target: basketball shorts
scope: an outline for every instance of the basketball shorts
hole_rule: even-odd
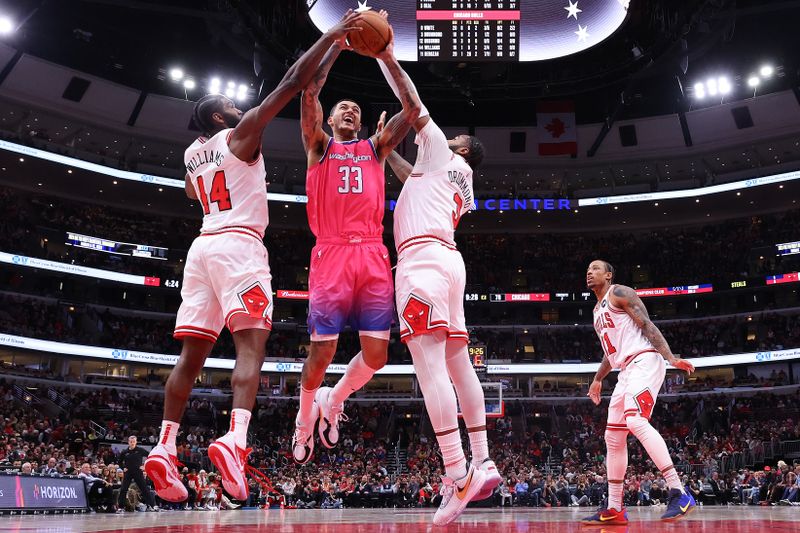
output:
[[[267,251],[261,239],[249,233],[228,231],[212,235],[202,235],[196,238],[189,249],[184,272],[183,286],[181,292],[182,302],[178,311],[174,338],[194,337],[214,342],[224,326],[233,332],[239,329],[271,329],[273,302],[270,271]]]
[[[440,330],[446,332],[449,339],[458,339],[468,342],[464,313],[464,295],[466,276],[462,255],[456,249],[436,243],[423,243],[406,249],[399,255],[396,273],[396,302],[400,324],[401,340],[405,342],[411,337]]]
[[[313,341],[337,336],[347,325],[363,334],[388,339],[394,313],[393,302],[394,291],[388,250],[380,238],[371,238],[355,243],[340,241],[334,243],[322,239],[312,250],[309,274],[309,306],[308,329]]]
[[[649,420],[652,414],[658,394],[664,381],[666,372],[666,364],[663,358],[657,351],[647,351],[637,356],[619,373],[617,382],[610,401],[608,416],[608,425],[621,427],[626,425],[626,417],[640,415]]]

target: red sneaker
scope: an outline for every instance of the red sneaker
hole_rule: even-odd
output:
[[[245,449],[236,446],[233,433],[228,433],[210,445],[208,449],[209,458],[221,474],[224,489],[235,499],[244,501],[248,499],[249,489],[245,473],[245,467],[247,463],[247,457],[251,451],[251,448]]]
[[[181,479],[177,469],[178,465],[183,466],[174,455],[170,455],[165,446],[161,445],[157,445],[150,452],[144,464],[144,468],[147,475],[153,482],[157,493],[161,499],[172,502],[180,502],[185,501],[188,497],[188,492]]]

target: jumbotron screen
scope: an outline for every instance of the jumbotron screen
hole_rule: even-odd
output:
[[[338,21],[347,9],[384,9],[388,11],[395,37],[395,55],[401,61],[539,61],[575,54],[596,45],[614,33],[625,21],[630,0],[360,0],[307,0],[310,19],[320,31],[326,31]]]

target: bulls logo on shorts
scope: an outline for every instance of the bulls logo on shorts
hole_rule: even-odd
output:
[[[650,419],[655,402],[652,394],[649,389],[645,389],[645,390],[636,395],[634,398],[637,404],[640,414],[646,419]]]
[[[413,294],[411,294],[402,312],[402,318],[407,324],[411,333],[415,333],[427,331],[430,327],[430,322],[432,306]]]
[[[243,307],[251,317],[261,318],[265,317],[269,306],[269,298],[260,283],[256,282],[238,295]]]

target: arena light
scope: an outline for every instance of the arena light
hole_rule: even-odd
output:
[[[247,85],[242,84],[238,86],[238,91],[236,96],[237,100],[241,101],[246,99],[247,97],[247,93],[248,89]]]
[[[730,93],[732,88],[728,79],[724,77],[719,77],[717,83],[720,94],[725,95]]]
[[[772,65],[766,64],[760,68],[759,72],[761,76],[766,78],[772,76],[774,72],[774,68]]]
[[[227,86],[228,89],[235,89],[236,85],[237,84],[233,81],[228,81]]]
[[[0,17],[0,34],[4,35],[8,35],[14,31],[14,24],[12,20],[8,17],[2,16],[4,17]]]
[[[752,87],[754,88],[759,86],[760,82],[760,78],[757,76],[752,76],[748,78],[747,82],[748,86]]]
[[[695,98],[700,99],[701,99],[705,98],[706,94],[706,92],[705,87],[703,83],[696,83],[694,86],[694,94]]]
[[[236,94],[235,88],[231,87],[228,87],[225,92],[225,95],[229,98],[234,98]]]
[[[209,92],[213,94],[219,93],[221,89],[221,82],[220,78],[216,77],[212,77],[210,81],[209,86]]]
[[[709,78],[706,83],[706,87],[707,91],[710,96],[714,96],[718,94],[718,90],[717,79],[713,78]]]
[[[190,79],[186,79],[183,84],[183,85],[186,90],[192,90],[196,87],[196,83],[194,80]]]
[[[182,69],[177,67],[174,67],[170,69],[169,74],[171,79],[176,82],[181,80],[184,76],[184,73]]]

